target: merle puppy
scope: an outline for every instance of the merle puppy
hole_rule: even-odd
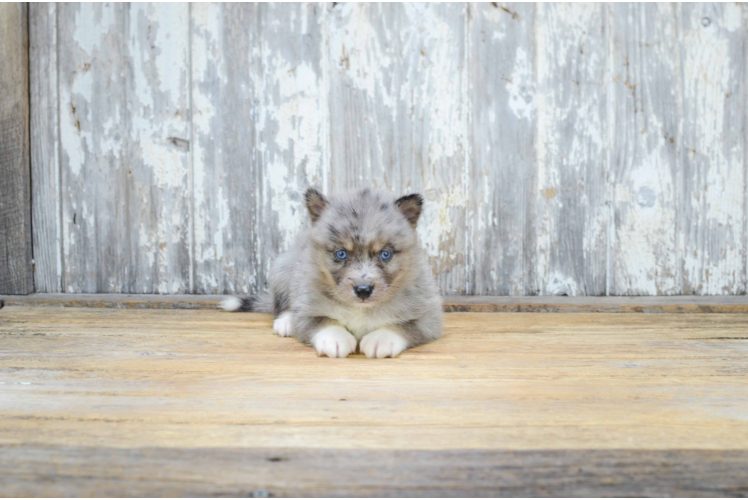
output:
[[[319,356],[344,357],[355,352],[360,341],[360,351],[370,358],[395,357],[404,350],[438,338],[442,335],[442,302],[424,252],[420,246],[415,229],[424,200],[416,193],[396,199],[385,193],[365,189],[327,198],[311,187],[305,194],[306,205],[312,220],[312,227],[300,234],[293,247],[277,258],[271,269],[269,293],[241,298],[229,297],[219,305],[223,310],[271,313],[275,315],[273,330],[281,336],[292,336],[315,348]]]

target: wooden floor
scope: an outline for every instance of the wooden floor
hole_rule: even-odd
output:
[[[448,313],[444,339],[403,353],[398,359],[370,360],[358,355],[343,359],[317,358],[312,349],[272,334],[270,316],[199,310],[102,309],[12,306],[0,310],[0,495],[9,496],[229,495],[234,496],[427,496],[622,495],[748,496],[748,314]]]

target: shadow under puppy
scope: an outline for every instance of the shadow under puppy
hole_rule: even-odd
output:
[[[316,349],[319,356],[344,357],[355,352],[360,341],[360,351],[370,358],[395,357],[404,350],[438,338],[442,335],[442,302],[424,252],[421,248],[415,229],[424,200],[416,193],[396,199],[385,193],[365,189],[327,198],[311,187],[305,194],[306,205],[312,220],[312,227],[300,234],[292,248],[278,257],[270,270],[270,293],[241,298],[229,297],[219,305],[223,310],[270,313],[275,314],[274,331],[281,336],[293,336]]]

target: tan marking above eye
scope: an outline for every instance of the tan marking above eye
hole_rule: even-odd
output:
[[[385,250],[389,251],[394,254],[396,251],[394,247],[391,243],[386,243],[386,244],[382,246],[377,250],[375,250],[375,253],[378,254],[383,251]]]
[[[389,250],[394,253],[393,245],[389,242],[382,243],[378,242],[372,242],[369,246],[370,251],[378,255],[382,250]]]
[[[325,248],[331,252],[335,252],[338,250],[344,250],[350,254],[354,252],[354,246],[349,242],[343,242],[337,241],[333,245],[329,245]]]

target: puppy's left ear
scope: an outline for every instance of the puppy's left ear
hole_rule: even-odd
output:
[[[305,202],[313,224],[317,221],[327,207],[328,205],[328,200],[317,190],[313,188],[309,188],[305,193]]]
[[[419,194],[410,194],[397,199],[395,203],[401,212],[409,222],[411,226],[415,228],[422,210],[423,200],[422,196]]]

